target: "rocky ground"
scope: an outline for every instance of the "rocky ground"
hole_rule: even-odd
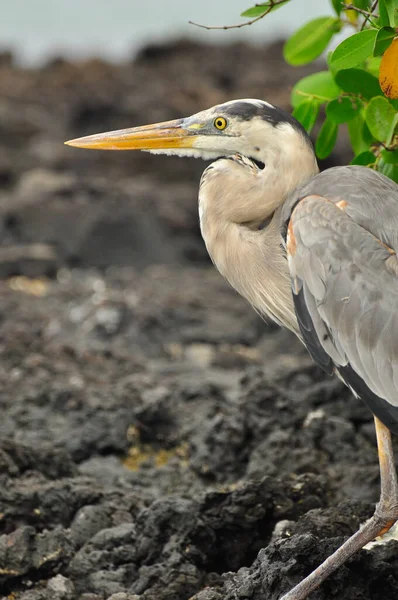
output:
[[[135,154],[83,152],[62,146],[63,140],[98,131],[178,117],[233,97],[261,97],[288,108],[290,86],[306,71],[289,68],[282,61],[279,46],[253,48],[241,45],[220,48],[180,42],[165,47],[149,46],[133,61],[117,67],[97,61],[76,65],[58,59],[37,71],[21,71],[6,54],[0,58],[0,295],[0,407],[0,597],[12,600],[276,600],[309,572],[369,516],[378,497],[378,467],[371,413],[337,381],[324,376],[290,334],[265,324],[219,277],[209,262],[198,231],[196,193],[203,162]],[[310,597],[316,600],[387,600],[398,595],[398,541],[361,552]],[[343,142],[329,165],[349,160]]]

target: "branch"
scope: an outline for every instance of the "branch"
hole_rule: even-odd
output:
[[[378,5],[378,0],[374,0],[370,8],[370,12],[372,16],[374,12]],[[363,30],[365,26],[368,21],[372,24],[371,20],[370,22],[370,17],[365,15],[364,21],[361,28],[361,32]]]
[[[345,3],[341,5],[343,6],[345,10],[350,10],[355,11],[367,17],[371,17],[374,16],[372,12],[367,11],[355,6],[356,5],[350,4],[345,4]]]
[[[370,11],[365,10],[358,7],[353,4],[343,3],[342,6],[344,7],[345,11],[349,10],[354,11],[364,17],[360,30],[361,31],[363,30],[367,23],[370,23],[373,27],[377,27],[374,23],[371,18],[374,17],[378,18],[378,15],[375,15],[374,12],[378,4],[378,0],[375,0],[370,8]]]
[[[197,27],[206,29],[207,30],[221,30],[238,29],[255,23],[263,18],[271,12],[273,8],[284,3],[288,2],[290,0],[269,0],[269,3],[262,14],[250,20],[243,23],[227,26],[212,26],[201,24],[195,22],[189,21],[189,24],[193,25]],[[264,4],[255,4],[255,7],[259,7]]]

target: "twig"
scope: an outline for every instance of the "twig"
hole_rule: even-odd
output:
[[[352,10],[357,12],[365,16],[370,17],[374,16],[372,12],[367,11],[355,6],[356,5],[350,4],[345,4],[345,3],[341,5],[343,6],[345,10]]]
[[[269,14],[274,7],[280,5],[289,1],[290,0],[270,0],[268,6],[264,5],[266,7],[263,13],[256,17],[250,20],[243,23],[227,26],[212,26],[201,24],[195,22],[189,21],[189,24],[193,25],[197,27],[206,29],[207,30],[221,30],[238,29],[255,23],[263,18],[268,14]],[[261,6],[264,4],[255,4],[255,6]]]
[[[375,9],[377,8],[378,4],[378,0],[374,0],[370,8],[370,12],[372,16],[373,14]],[[361,27],[361,31],[363,30],[365,26],[368,21],[371,22],[369,16],[365,15],[364,22],[363,22]]]
[[[355,11],[365,18],[364,19],[361,26],[360,31],[362,31],[368,22],[372,25],[375,26],[370,17],[377,17],[377,15],[374,15],[374,11],[378,4],[378,0],[376,0],[370,8],[370,11],[367,11],[356,6],[352,4],[343,3],[342,5],[345,10]]]
[[[249,21],[239,24],[232,25],[228,26],[210,26],[190,21],[188,21],[188,23],[197,27],[202,28],[208,30],[221,30],[236,29],[244,27],[248,25],[251,25],[258,21],[268,14],[269,11]]]
[[[331,99],[330,98],[315,94],[306,92],[300,90],[296,90],[295,93],[306,98],[312,98],[318,100],[322,102],[326,102]]]

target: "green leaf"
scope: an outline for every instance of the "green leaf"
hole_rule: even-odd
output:
[[[269,5],[261,5],[259,6],[255,6],[248,9],[241,13],[240,17],[251,18],[255,18],[259,16],[260,16],[266,12]]]
[[[317,157],[321,159],[326,158],[332,151],[335,145],[337,139],[338,127],[334,122],[326,118],[320,130],[317,138],[315,147],[316,151]]]
[[[250,18],[254,18],[259,16],[265,13],[269,7],[269,3],[264,3],[266,4],[257,5],[250,8],[241,13],[240,17]]]
[[[292,114],[301,124],[308,133],[310,133],[315,123],[319,113],[319,109],[320,105],[319,102],[310,98],[307,98],[302,101],[294,110]]]
[[[339,71],[335,76],[335,82],[343,91],[348,93],[359,94],[366,99],[372,98],[373,96],[382,95],[382,93],[378,79],[363,69],[357,68],[347,69]]]
[[[331,0],[331,3],[337,15],[341,15],[340,14],[343,9],[343,5],[342,7],[343,1],[344,0]]]
[[[333,50],[328,50],[326,54],[326,60],[327,66],[329,70],[333,77],[335,76],[336,72],[336,71],[331,64],[331,59],[333,54]]]
[[[353,5],[363,10],[368,10],[370,5],[370,0],[354,0],[353,3]]]
[[[283,47],[283,52],[286,62],[295,66],[309,63],[316,58],[325,50],[333,35],[339,31],[341,27],[340,19],[333,17],[320,17],[307,23],[292,35]]]
[[[377,170],[385,175],[397,183],[398,183],[398,166],[393,164],[387,163],[386,164],[383,160],[379,160],[377,167]]]
[[[381,27],[389,26],[390,22],[389,16],[384,4],[382,0],[379,4],[379,18],[377,21],[377,25]]]
[[[394,27],[397,25],[398,11],[396,0],[379,0],[379,25],[383,27],[388,26]]]
[[[364,118],[362,114],[358,113],[356,117],[348,122],[348,129],[351,145],[356,155],[368,150],[373,140],[373,138],[367,126]]]
[[[393,107],[385,97],[377,96],[372,99],[367,106],[365,112],[365,119],[370,131],[376,140],[384,142],[388,144],[392,137],[397,120],[397,114]]]
[[[392,42],[396,34],[395,30],[391,27],[384,27],[378,31],[377,36],[375,42],[373,53],[374,56],[378,56],[382,55]]]
[[[320,71],[320,72],[307,76],[302,79],[293,87],[291,97],[291,103],[294,108],[296,107],[304,100],[305,96],[315,96],[319,103],[324,103],[338,96],[340,92],[330,72],[328,71]]]
[[[381,57],[380,56],[376,57],[372,56],[367,59],[366,64],[366,68],[368,72],[378,78],[379,74],[381,61]]]
[[[359,108],[358,104],[355,99],[345,96],[334,99],[326,105],[326,117],[336,124],[346,123],[355,117],[357,113]]]
[[[241,13],[241,17],[251,18],[255,18],[262,15],[266,12],[269,13],[276,10],[291,0],[285,0],[285,1],[273,6],[269,2],[261,3],[263,4],[258,4],[248,9]]]
[[[369,29],[354,34],[338,45],[331,58],[331,65],[337,70],[348,69],[356,66],[372,55],[376,36],[378,31],[374,29]]]
[[[350,164],[355,165],[359,165],[366,166],[374,164],[375,160],[375,156],[371,151],[367,150],[363,152],[362,152],[354,157],[350,163]]]
[[[384,149],[383,149],[381,153],[382,158],[384,163],[391,164],[392,164],[398,167],[398,149],[391,151]]]

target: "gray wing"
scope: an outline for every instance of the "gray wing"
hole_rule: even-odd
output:
[[[391,426],[391,419],[398,425],[398,264],[396,254],[398,247],[398,186],[388,179],[368,169],[357,167],[328,169],[298,190],[288,201],[284,216],[288,224],[287,235],[287,253],[297,316],[304,341],[315,360],[328,372],[336,368],[360,396],[369,395],[368,403],[377,415],[374,405],[381,399],[390,415],[382,420],[389,421],[386,426]]]
[[[286,222],[290,217],[295,204],[299,198],[314,194],[323,196],[336,203],[342,201],[347,201],[346,213],[357,223],[380,239],[385,244],[398,251],[398,185],[386,177],[368,168],[357,166],[345,166],[328,169],[314,177],[307,183],[296,189],[286,202],[283,208],[282,219]]]

